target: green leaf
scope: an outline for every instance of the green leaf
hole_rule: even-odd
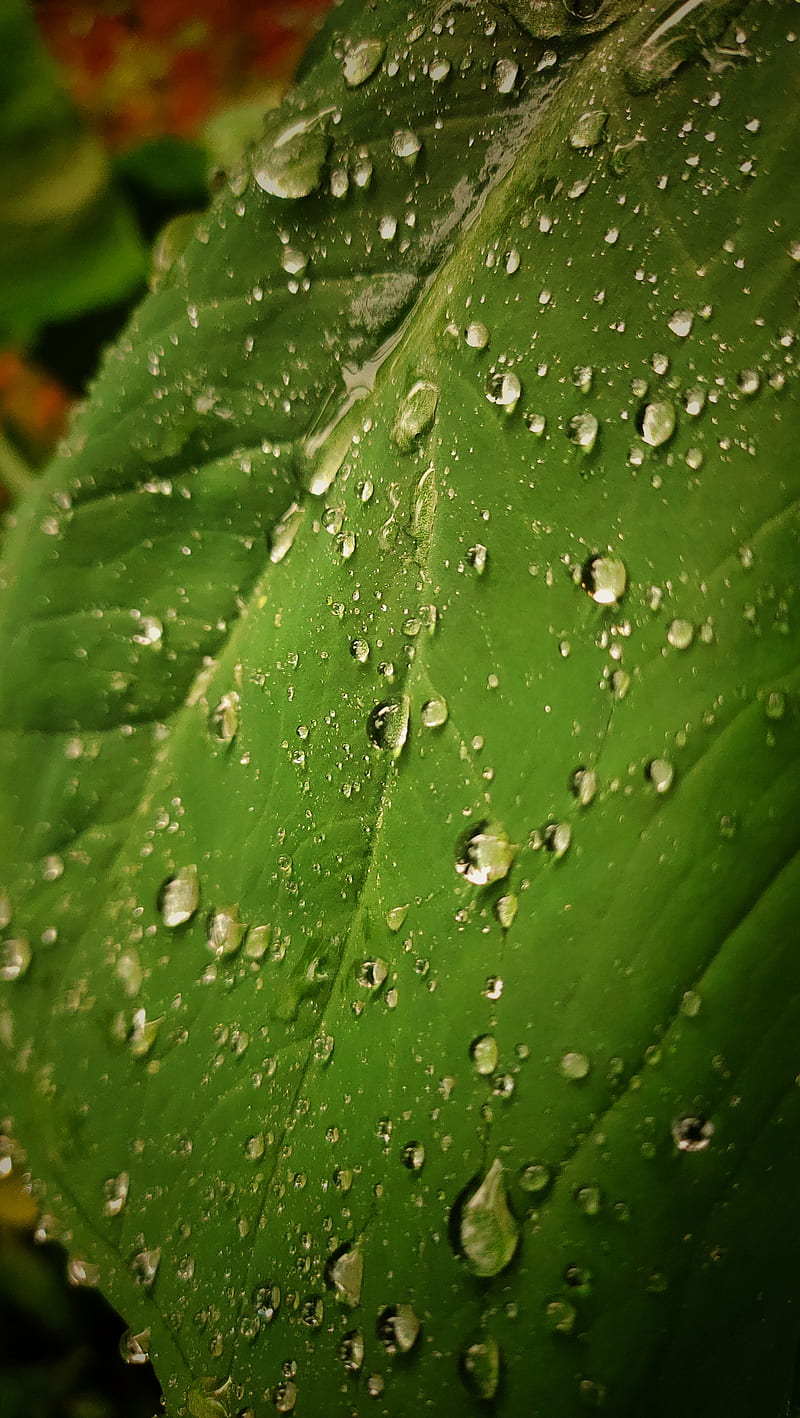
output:
[[[0,17],[0,45],[3,55],[4,82],[0,91],[0,148],[3,162],[0,177],[0,341],[29,341],[44,323],[68,318],[127,297],[140,288],[145,270],[145,251],[127,205],[109,183],[108,165],[98,143],[82,126],[39,38],[31,11],[25,0],[5,0]]]
[[[794,1390],[798,995],[797,650],[796,122],[787,109],[797,54],[789,4],[565,7],[387,4],[378,13],[340,6],[294,94],[113,353],[38,501],[24,501],[7,543],[2,706],[7,888],[2,1031],[14,1129],[79,1262],[84,1260],[151,1353],[172,1414],[330,1413],[573,1415],[602,1404],[614,1418],[783,1414]]]

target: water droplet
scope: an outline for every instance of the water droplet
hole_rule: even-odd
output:
[[[124,1332],[119,1341],[119,1351],[124,1364],[137,1366],[149,1362],[149,1353],[151,1337],[151,1331],[149,1327],[135,1334],[129,1329]]]
[[[222,695],[211,715],[211,726],[217,740],[224,743],[230,743],[234,738],[239,728],[240,702],[240,696],[235,690]]]
[[[368,1376],[365,1386],[368,1395],[375,1398],[379,1397],[383,1392],[385,1384],[384,1378],[380,1374],[374,1373]]]
[[[597,555],[590,558],[585,564],[581,573],[581,584],[595,602],[601,605],[616,605],[621,599],[625,592],[627,584],[627,570],[623,561],[619,558],[612,556]]]
[[[575,1203],[582,1212],[589,1216],[595,1216],[599,1214],[602,1206],[602,1195],[599,1187],[595,1185],[579,1187],[574,1194]]]
[[[578,768],[572,775],[570,782],[570,787],[580,806],[585,807],[591,804],[597,792],[597,774],[593,769]]]
[[[502,928],[507,931],[513,925],[518,909],[518,899],[515,893],[507,893],[499,898],[495,906],[495,913]]]
[[[476,1275],[487,1277],[495,1276],[508,1266],[516,1253],[520,1237],[520,1226],[508,1207],[503,1165],[497,1157],[492,1163],[480,1185],[461,1203],[457,1231],[460,1250],[467,1266]]]
[[[326,127],[326,121],[331,110],[327,109],[311,115],[304,114],[288,121],[284,110],[280,109],[266,117],[264,135],[253,156],[253,176],[257,184],[264,192],[282,199],[295,200],[309,195],[318,188],[327,158],[330,142]]]
[[[393,133],[391,141],[391,150],[395,157],[407,160],[415,159],[422,147],[422,140],[412,130],[404,129]]]
[[[281,264],[282,268],[287,274],[294,275],[298,275],[304,271],[308,263],[308,256],[303,252],[297,248],[290,246],[286,246],[281,253]]]
[[[300,1316],[301,1322],[311,1329],[319,1329],[324,1321],[324,1303],[322,1297],[317,1295],[311,1295],[304,1299],[300,1308]]]
[[[532,1162],[521,1168],[519,1175],[519,1185],[524,1191],[535,1194],[542,1194],[548,1190],[552,1183],[553,1177],[552,1169],[544,1164]]]
[[[7,892],[0,890],[0,929],[5,929],[11,922],[13,918],[13,909],[11,899]]]
[[[649,446],[658,447],[669,441],[675,431],[676,423],[676,414],[674,405],[671,401],[663,400],[647,404],[641,414],[640,425],[641,436]]]
[[[74,1257],[67,1262],[67,1279],[69,1284],[74,1287],[97,1287],[100,1283],[102,1276],[100,1266],[92,1262]]]
[[[570,131],[569,138],[570,145],[577,150],[582,150],[594,147],[601,141],[609,116],[607,112],[600,110],[589,110],[584,112],[578,117]]]
[[[685,338],[690,334],[693,327],[694,316],[692,311],[684,309],[674,311],[668,322],[668,327],[678,338]]]
[[[292,1412],[296,1404],[299,1390],[293,1380],[285,1380],[277,1384],[272,1390],[272,1401],[278,1413],[288,1413]]]
[[[12,982],[24,977],[30,965],[32,956],[30,945],[26,936],[20,934],[17,938],[4,941],[0,946],[0,982]]]
[[[488,346],[490,338],[490,333],[486,325],[481,322],[473,321],[467,327],[465,333],[466,344],[473,348],[481,350]]]
[[[148,1290],[153,1284],[159,1267],[161,1255],[161,1247],[155,1247],[148,1249],[144,1249],[134,1255],[131,1261],[131,1269],[135,1282]]]
[[[713,1123],[701,1116],[691,1115],[685,1115],[674,1122],[671,1129],[673,1141],[678,1150],[684,1152],[695,1152],[707,1150],[715,1130]]]
[[[429,538],[433,526],[438,496],[434,464],[431,464],[423,473],[417,482],[413,491],[408,524],[409,535],[418,543],[422,543]]]
[[[596,417],[588,411],[571,417],[567,426],[567,435],[571,442],[587,454],[591,452],[595,446],[599,431],[599,423]]]
[[[488,550],[483,544],[475,544],[468,549],[466,558],[468,563],[472,566],[478,575],[482,575],[486,569],[488,561]]]
[[[62,858],[56,854],[51,854],[46,857],[42,865],[42,879],[47,882],[52,882],[60,879],[64,872],[64,863]]]
[[[691,622],[685,619],[678,618],[673,620],[667,628],[667,639],[670,645],[679,650],[686,650],[692,645],[695,634],[695,627]]]
[[[499,1053],[496,1039],[491,1034],[485,1034],[473,1040],[469,1051],[476,1073],[482,1076],[487,1076],[493,1073],[497,1066],[499,1058]]]
[[[516,83],[519,71],[519,65],[513,60],[507,57],[499,57],[493,67],[493,79],[497,91],[502,94],[511,93]]]
[[[473,885],[484,886],[507,876],[513,864],[517,849],[501,829],[489,829],[489,822],[483,822],[474,829],[470,829],[460,840],[455,865],[455,870]]]
[[[187,1393],[186,1406],[192,1418],[229,1418],[229,1410],[225,1397],[230,1384],[230,1379],[225,1380],[221,1385],[216,1378],[207,1377],[194,1380]]]
[[[413,1348],[418,1338],[421,1327],[420,1322],[412,1306],[406,1302],[383,1308],[379,1314],[376,1326],[377,1337],[389,1354],[406,1354]]]
[[[129,1050],[134,1058],[145,1058],[151,1050],[157,1037],[162,1022],[160,1018],[148,1020],[145,1009],[138,1009],[133,1012],[131,1026],[127,1040]]]
[[[544,832],[544,847],[558,860],[564,857],[571,844],[572,828],[567,821],[548,824]]]
[[[108,1217],[115,1217],[121,1213],[126,1203],[128,1195],[130,1178],[125,1171],[116,1176],[108,1179],[103,1185],[103,1214]]]
[[[355,552],[357,545],[357,539],[355,534],[351,531],[343,531],[338,534],[335,544],[338,553],[344,561],[351,559]]]
[[[551,1332],[564,1335],[573,1333],[577,1317],[577,1311],[574,1305],[563,1299],[553,1299],[545,1304],[544,1311],[546,1328]]]
[[[213,914],[209,919],[207,945],[217,959],[228,957],[237,953],[242,944],[247,928],[239,919],[238,906],[234,905]]]
[[[460,1356],[460,1368],[462,1377],[466,1387],[475,1397],[483,1401],[489,1401],[495,1397],[499,1385],[501,1362],[501,1351],[497,1341],[491,1334],[483,1334],[480,1338],[465,1348]]]
[[[420,1171],[424,1165],[426,1153],[424,1145],[416,1141],[411,1141],[404,1145],[401,1156],[403,1164],[409,1171]]]
[[[385,54],[385,42],[375,39],[364,39],[348,46],[342,58],[342,71],[345,82],[351,88],[358,87],[374,74],[382,62]]]
[[[444,57],[440,57],[433,60],[429,67],[428,73],[431,80],[435,83],[441,82],[449,76],[452,67],[450,60]]]
[[[391,437],[401,452],[408,452],[413,448],[417,439],[429,429],[434,419],[439,397],[439,388],[429,381],[420,380],[413,385],[400,406],[392,428]]]
[[[492,373],[488,378],[485,391],[487,399],[491,402],[503,408],[506,413],[511,413],[515,409],[521,395],[522,390],[521,381],[514,372],[501,369]]]
[[[571,1051],[564,1054],[560,1061],[559,1066],[562,1076],[570,1081],[581,1081],[589,1075],[591,1068],[590,1058],[585,1054]]]
[[[769,693],[764,702],[764,708],[765,716],[769,719],[775,721],[779,720],[783,718],[786,710],[786,696],[782,691],[774,690]]]
[[[270,561],[274,564],[281,562],[289,552],[305,515],[305,511],[297,502],[293,502],[272,529],[269,536],[270,549],[269,554]]]
[[[404,696],[399,700],[386,700],[376,705],[370,713],[367,722],[367,735],[374,746],[382,750],[389,751],[394,758],[399,756],[408,736],[410,701]]]
[[[266,1147],[266,1140],[263,1133],[257,1133],[247,1138],[244,1147],[244,1154],[248,1161],[257,1162],[261,1161],[265,1155]]]
[[[447,722],[449,712],[447,703],[442,697],[434,697],[426,702],[422,707],[420,716],[422,724],[427,728],[440,728]]]
[[[327,1264],[325,1274],[326,1283],[334,1292],[337,1299],[351,1308],[357,1307],[360,1302],[364,1271],[364,1261],[362,1252],[358,1246],[347,1243],[339,1247],[330,1258]]]
[[[399,931],[402,927],[407,917],[409,906],[407,904],[394,907],[389,910],[386,915],[386,923],[389,929],[393,932]]]
[[[696,990],[688,990],[683,993],[680,1004],[681,1011],[687,1018],[696,1018],[700,1011],[702,1006],[702,997]]]
[[[646,775],[653,785],[657,794],[664,794],[668,792],[674,780],[675,772],[673,764],[667,758],[656,758],[649,761],[646,767]]]
[[[361,638],[356,638],[351,641],[350,646],[350,652],[353,657],[358,663],[363,664],[369,659],[370,649],[368,642]]]
[[[339,1356],[345,1367],[351,1373],[359,1373],[363,1365],[365,1346],[363,1332],[359,1329],[354,1329],[344,1335],[339,1347]]]

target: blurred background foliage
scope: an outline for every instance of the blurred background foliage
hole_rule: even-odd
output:
[[[262,113],[279,101],[331,0],[8,0],[0,2],[0,380],[0,512],[25,490],[65,430],[71,405],[85,394],[104,346],[117,335],[133,308],[158,276],[159,233],[203,210],[227,162],[260,130]],[[160,1410],[160,1391],[149,1366],[126,1340],[124,1323],[91,1285],[92,1277],[70,1270],[66,1253],[37,1205],[34,1183],[2,1134],[2,1115],[13,1110],[13,1099],[0,1099],[0,1410],[5,1418],[149,1418]]]

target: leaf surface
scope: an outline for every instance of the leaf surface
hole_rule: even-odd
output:
[[[109,360],[39,503],[25,505],[7,542],[2,751],[9,783],[4,1038],[16,1133],[72,1243],[152,1353],[171,1411],[325,1414],[486,1411],[569,1416],[602,1404],[615,1416],[783,1413],[795,1368],[793,1159],[797,1136],[796,606],[798,521],[793,156],[797,141],[784,105],[797,65],[788,5],[609,8],[582,24],[557,6],[417,8],[385,3],[378,15],[341,6],[280,116]]]

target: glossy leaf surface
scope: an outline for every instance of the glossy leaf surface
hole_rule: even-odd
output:
[[[784,105],[797,67],[789,5],[604,6],[580,20],[557,4],[407,9],[389,2],[376,13],[340,6],[289,103],[115,352],[43,493],[7,538],[2,755],[10,784],[3,1065],[15,1133],[82,1263],[148,1342],[172,1413],[438,1413],[674,1415],[782,1414],[791,1394],[796,1347],[794,1161],[797,1139],[797,646],[796,137]]]

